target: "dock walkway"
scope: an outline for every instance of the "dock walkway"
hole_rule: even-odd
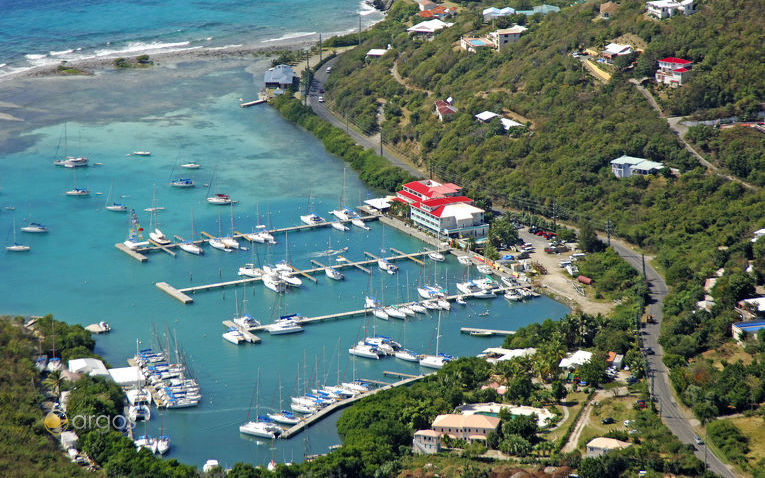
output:
[[[503,330],[489,329],[466,327],[461,327],[459,332],[474,335],[510,335],[515,334],[515,331]]]
[[[297,424],[282,433],[279,438],[282,439],[288,439],[308,427],[333,413],[338,410],[346,407],[355,402],[379,392],[401,386],[407,385],[434,373],[429,374],[416,376],[393,383],[347,399],[338,401],[320,410],[316,413],[309,416]]]
[[[244,336],[247,342],[256,344],[261,342],[260,338],[251,332],[252,328],[249,329],[239,325],[232,321],[225,320],[221,322],[225,327],[229,328],[233,327],[239,330]]]

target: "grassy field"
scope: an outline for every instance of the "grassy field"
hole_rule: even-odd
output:
[[[753,359],[752,355],[746,353],[739,345],[732,342],[728,342],[716,349],[706,351],[701,356],[705,359],[712,360],[714,366],[719,369],[723,369],[721,362],[724,360],[729,363],[735,363],[741,360],[745,366],[752,363]]]
[[[637,413],[633,408],[633,404],[635,400],[635,396],[627,396],[625,397],[611,398],[601,399],[598,405],[594,406],[588,422],[580,435],[578,446],[582,449],[585,444],[595,437],[601,436],[610,431],[619,430],[627,430],[623,422],[628,419],[634,419]],[[614,423],[606,425],[602,424],[601,420],[607,417],[613,418]]]
[[[587,396],[584,392],[580,391],[579,392],[571,393],[566,397],[564,401],[569,404],[571,404],[568,408],[569,415],[567,419],[562,422],[558,428],[546,435],[541,435],[546,439],[554,442],[560,439],[566,432],[577,414],[582,407]]]
[[[749,446],[751,450],[746,456],[753,468],[761,470],[762,475],[755,476],[765,476],[765,448],[765,420],[758,417],[739,417],[728,420],[740,429],[743,434],[749,438]]]

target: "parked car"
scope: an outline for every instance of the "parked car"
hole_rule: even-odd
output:
[[[699,446],[704,444],[703,440],[697,435],[694,436],[694,443],[695,441],[696,445],[700,445]]]
[[[324,100],[323,96],[319,96],[318,98],[318,102],[321,103],[325,102],[324,101]]]
[[[612,424],[616,421],[611,417],[606,417],[601,420],[601,423],[605,425],[608,424]]]
[[[331,72],[332,68],[333,67],[329,66],[326,68],[326,72],[329,73]]]

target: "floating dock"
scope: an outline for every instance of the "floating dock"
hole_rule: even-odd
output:
[[[166,282],[158,282],[154,285],[159,289],[185,304],[193,303],[193,299],[181,291],[177,290]]]
[[[237,324],[232,321],[226,320],[225,319],[222,323],[225,327],[229,328],[233,327],[239,330],[244,336],[247,342],[256,344],[261,342],[260,338],[252,333],[251,332],[252,329],[248,329]]]
[[[265,99],[259,99],[251,101],[247,102],[243,102],[239,104],[241,108],[245,108],[256,105],[265,103],[268,101]]]
[[[122,243],[115,243],[115,247],[129,256],[141,262],[145,262],[149,259],[147,257],[139,252],[133,250],[129,248]]]
[[[459,332],[472,335],[483,335],[487,336],[498,335],[510,335],[515,334],[515,331],[502,330],[490,329],[474,328],[468,327],[462,327]]]
[[[355,402],[379,392],[400,386],[407,385],[432,374],[415,376],[372,390],[347,399],[338,401],[320,410],[316,413],[309,416],[302,420],[297,424],[282,433],[279,437],[281,439],[288,439],[313,424],[338,410],[346,407]],[[377,383],[383,382],[373,381]]]

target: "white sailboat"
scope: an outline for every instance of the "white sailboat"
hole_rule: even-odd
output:
[[[157,444],[156,451],[158,454],[163,455],[169,451],[171,444],[170,437],[164,433],[164,424],[163,415],[161,414],[161,421],[160,436],[157,438],[156,443]]]
[[[76,169],[73,173],[74,178],[73,185],[73,189],[66,191],[65,195],[72,197],[86,197],[90,195],[90,189],[77,187],[76,174]]]
[[[85,167],[88,166],[88,159],[83,156],[69,156],[68,153],[67,128],[67,124],[65,122],[64,127],[63,137],[64,147],[64,154],[62,159],[56,159],[53,164],[57,166],[71,168]],[[57,149],[57,155],[58,153],[58,147]],[[59,145],[60,148],[60,142]]]
[[[404,347],[400,347],[399,349],[395,351],[394,356],[395,357],[401,360],[412,362],[418,362],[420,357],[419,355],[412,351]],[[403,325],[402,338],[402,343],[406,343],[406,321]]]
[[[324,218],[314,213],[315,212],[309,212],[308,214],[300,216],[300,220],[305,224],[310,225],[316,225],[325,223],[326,221]],[[312,206],[312,199],[311,192],[309,189],[308,206],[308,210],[310,211]]]
[[[194,242],[195,234],[195,228],[193,210],[191,212],[191,239],[187,241],[183,241],[179,243],[179,247],[184,251],[191,254],[197,255],[201,255],[204,253],[204,249],[199,245]]]
[[[12,229],[13,233],[13,245],[6,246],[6,250],[10,252],[23,252],[30,251],[31,247],[28,245],[18,244],[16,240],[16,227],[15,218],[14,216]]]
[[[228,194],[220,193],[216,193],[212,195],[210,193],[216,177],[217,171],[217,167],[209,184],[206,196],[206,200],[209,204],[218,205],[229,205],[234,203]]]
[[[247,421],[242,425],[239,428],[240,433],[265,438],[274,439],[280,435],[282,431],[281,427],[274,423],[272,419],[258,414],[259,408],[259,401],[260,369],[258,369],[258,381],[256,387],[256,420],[249,420],[252,403],[250,405],[250,411],[248,411]]]
[[[223,240],[220,236],[222,235],[221,222],[221,216],[219,212],[218,224],[219,226],[219,237],[209,238],[208,242],[210,246],[216,249],[221,250],[225,252],[232,252],[232,249]]]
[[[233,207],[233,203],[231,206],[231,234],[228,236],[218,237],[228,248],[233,249],[240,249],[240,245],[238,241],[234,237],[235,232],[234,231],[234,222]]]
[[[113,202],[110,203],[113,186],[112,184],[107,195],[105,205],[105,209],[109,211],[116,212],[127,212],[127,206],[121,203]]]
[[[441,314],[439,311],[436,334],[436,348],[435,355],[423,355],[419,361],[420,366],[428,368],[439,369],[443,367],[447,362],[453,359],[453,357],[449,355],[439,353],[440,327]]]
[[[441,253],[437,251],[432,251],[428,253],[428,257],[432,260],[437,262],[441,262],[445,261],[445,256]]]
[[[192,162],[188,163],[185,163],[180,165],[180,167],[188,169],[198,169],[201,167],[200,164]]]

